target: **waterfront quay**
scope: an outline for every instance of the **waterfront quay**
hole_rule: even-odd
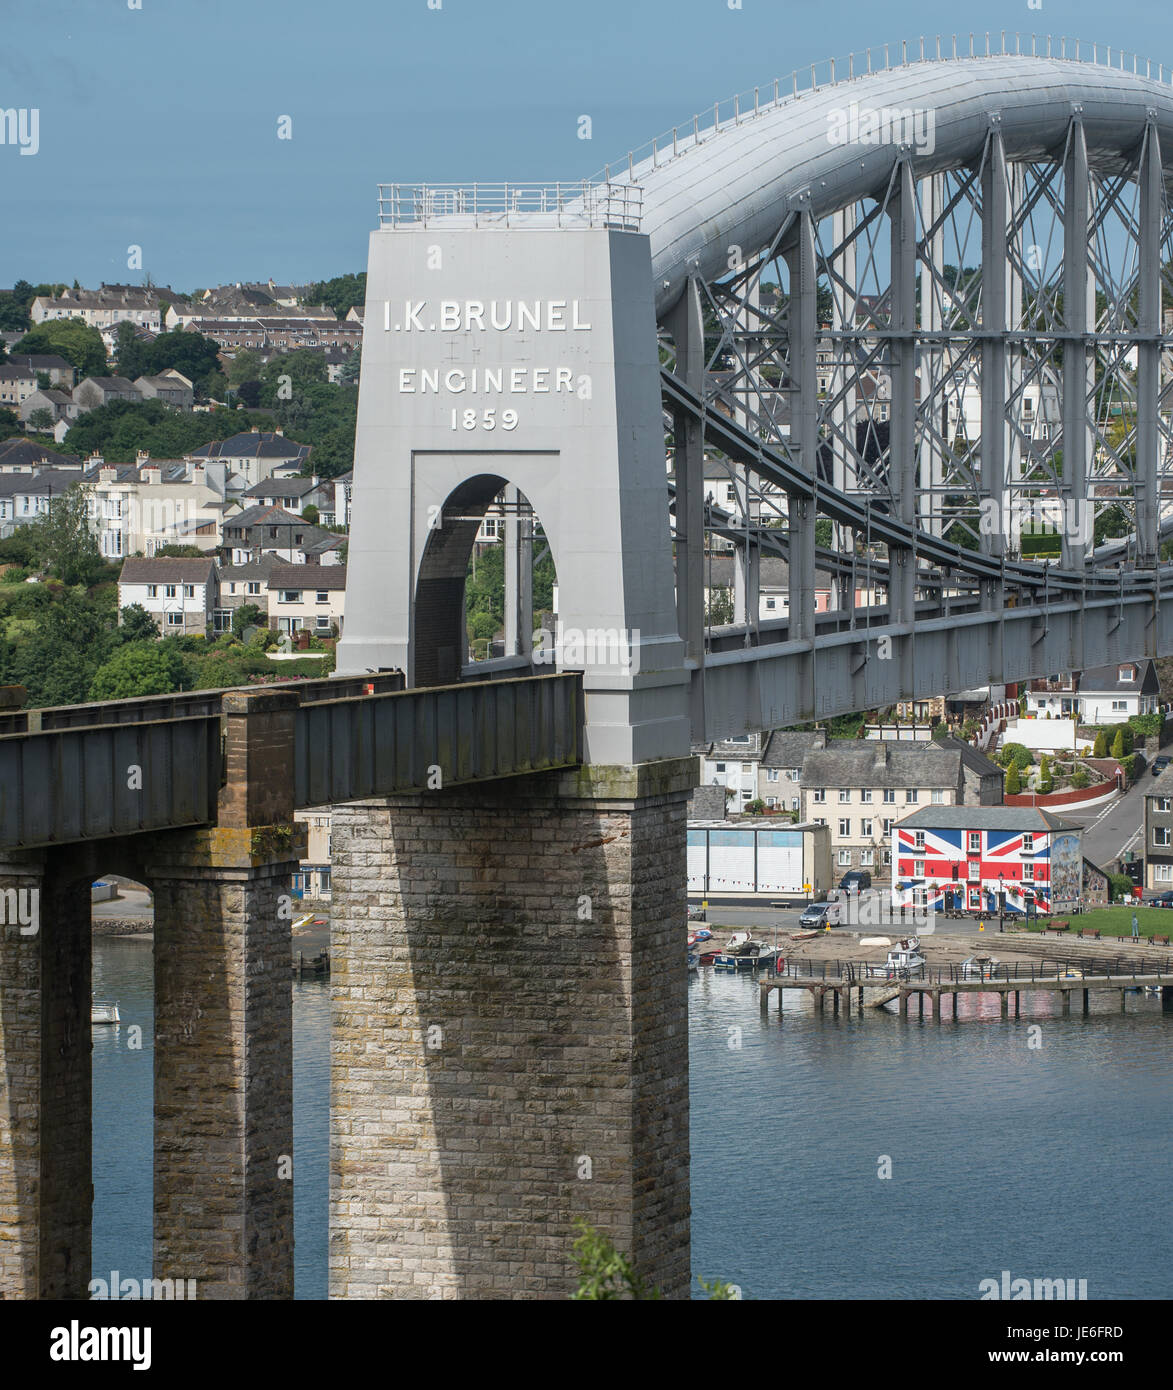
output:
[[[958,999],[961,994],[994,994],[1000,997],[1001,1017],[1008,1018],[1012,998],[1015,1018],[1020,1016],[1022,993],[1060,994],[1062,1016],[1071,1014],[1071,994],[1080,993],[1083,1014],[1089,1014],[1091,992],[1117,991],[1122,1013],[1126,1010],[1128,992],[1160,988],[1163,1008],[1173,1011],[1173,970],[1166,964],[1148,961],[1135,963],[1088,959],[1079,961],[1042,959],[1002,964],[976,975],[955,964],[924,970],[910,979],[873,961],[791,960],[759,981],[761,1013],[767,1015],[771,994],[778,993],[778,1013],[782,1015],[782,996],[786,990],[807,991],[817,1012],[825,1011],[829,996],[833,1015],[851,1015],[853,1000],[858,1014],[896,1000],[900,1016],[906,1018],[914,998],[918,1016],[924,1018],[926,997],[930,1002],[933,1021],[941,1023],[946,995],[951,998],[952,1019],[958,1020]]]

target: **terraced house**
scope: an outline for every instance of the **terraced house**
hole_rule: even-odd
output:
[[[959,739],[946,739],[921,743],[903,743],[874,740],[836,740],[806,753],[801,770],[802,819],[826,824],[830,827],[833,868],[840,875],[850,869],[866,869],[879,881],[890,880],[892,831],[901,819],[925,806],[996,805],[1002,803],[1003,774],[996,764]]]

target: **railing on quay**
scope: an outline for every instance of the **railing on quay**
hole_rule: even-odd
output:
[[[896,983],[916,981],[938,985],[986,983],[1020,984],[1025,988],[1034,983],[1071,981],[1071,988],[1079,988],[1081,979],[1100,983],[1133,980],[1142,977],[1173,980],[1173,967],[1166,961],[1119,957],[1115,958],[1046,959],[964,967],[955,963],[931,968],[926,965],[913,968],[890,967],[885,962],[800,959],[786,959],[773,970],[778,977],[833,983]]]

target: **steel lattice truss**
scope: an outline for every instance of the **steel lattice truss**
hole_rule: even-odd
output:
[[[799,317],[800,214],[790,215],[767,246],[737,249],[727,276],[696,285],[705,332],[701,419],[726,418],[776,457],[817,476],[817,514],[833,521],[830,541],[822,530],[818,562],[841,575],[835,604],[852,608],[847,583],[882,602],[887,548],[837,514],[836,499],[855,498],[877,514],[907,519],[920,535],[963,548],[947,580],[959,594],[978,587],[980,575],[967,576],[966,554],[994,557],[1044,584],[1114,563],[1128,550],[1143,565],[1157,562],[1162,521],[1173,516],[1173,305],[1173,216],[1153,126],[1130,159],[1098,164],[1088,156],[1078,119],[1050,160],[1008,161],[995,124],[976,165],[915,178],[910,161],[897,159],[885,187],[811,223],[817,292],[814,340]],[[754,553],[787,553],[788,497],[775,472],[722,452],[705,439],[706,550],[735,547],[744,578],[735,621],[747,631],[757,626]],[[798,426],[804,372],[817,383],[815,451]],[[667,367],[682,376],[671,325],[664,325],[661,350]],[[942,574],[918,557],[915,584],[920,595]],[[1035,562],[1043,532],[1056,563],[1049,575]],[[678,405],[667,417],[670,440],[682,417]]]

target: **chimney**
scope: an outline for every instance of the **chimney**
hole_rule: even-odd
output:
[[[162,481],[160,465],[155,464],[150,464],[143,467],[140,474],[142,481],[148,485],[159,485]]]
[[[284,437],[283,427],[277,425],[274,430],[274,435],[277,437]]]
[[[141,467],[149,463],[150,459],[150,452],[142,449],[136,451],[136,459],[135,461],[136,467]]]

